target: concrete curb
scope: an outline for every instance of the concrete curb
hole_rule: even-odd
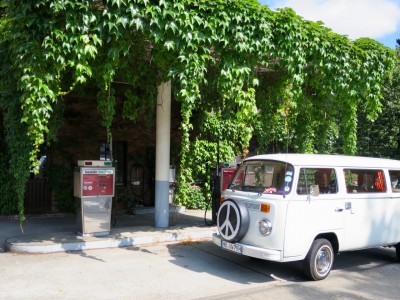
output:
[[[87,236],[83,237],[71,232],[66,232],[16,237],[6,240],[5,247],[6,250],[14,253],[48,253],[85,250],[134,246],[159,243],[172,242],[191,242],[203,240],[207,240],[212,238],[212,234],[216,232],[216,227],[196,227],[180,228],[161,230],[156,230],[150,227],[146,227],[138,228],[136,227],[131,229],[127,228],[119,230],[114,230],[110,235],[99,237]]]

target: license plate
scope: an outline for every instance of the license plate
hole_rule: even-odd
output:
[[[239,245],[230,243],[225,241],[221,241],[221,247],[224,249],[229,250],[236,253],[242,254],[242,247]]]

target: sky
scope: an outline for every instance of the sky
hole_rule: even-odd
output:
[[[400,39],[400,0],[258,0],[262,5],[266,5],[273,10],[284,7],[290,7],[306,20],[317,21],[321,21],[335,32],[347,36],[352,40],[364,37],[372,38],[395,50],[396,43],[396,39]]]

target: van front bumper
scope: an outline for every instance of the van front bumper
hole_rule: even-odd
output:
[[[282,251],[276,250],[266,249],[245,244],[239,243],[230,243],[223,240],[219,234],[214,233],[212,237],[213,243],[225,250],[239,254],[265,260],[274,261],[282,261]]]

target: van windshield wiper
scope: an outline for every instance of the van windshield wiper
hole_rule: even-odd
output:
[[[234,191],[244,191],[249,192],[262,193],[265,189],[264,187],[260,187],[241,185],[230,185],[226,188]]]
[[[263,191],[265,189],[263,188],[252,186],[241,186],[241,190],[243,191],[254,192],[258,193]]]
[[[232,184],[228,186],[227,189],[232,189],[230,190],[235,191],[237,188],[237,186]]]

